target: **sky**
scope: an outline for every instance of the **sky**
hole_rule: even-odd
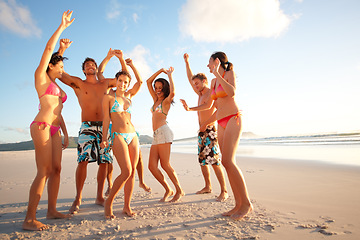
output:
[[[358,25],[360,21],[360,0],[221,0],[185,0],[169,1],[161,0],[151,1],[143,0],[123,1],[119,0],[101,1],[90,0],[84,1],[62,0],[48,5],[48,1],[0,0],[0,113],[0,144],[31,140],[29,126],[38,112],[39,101],[34,86],[34,73],[48,40],[60,24],[62,13],[68,9],[73,10],[74,23],[62,33],[61,38],[68,38],[74,42],[64,55],[69,58],[64,62],[65,72],[85,79],[80,66],[86,57],[93,57],[99,65],[110,48],[123,50],[125,58],[131,57],[144,81],[160,68],[174,67],[175,103],[171,108],[167,119],[176,139],[197,136],[198,126],[196,112],[186,112],[178,99],[185,99],[189,106],[197,106],[197,96],[193,91],[187,79],[183,53],[189,53],[191,67],[194,73],[204,72],[210,81],[214,77],[207,67],[210,56],[214,51],[224,51],[234,66],[237,87],[235,99],[243,115],[243,131],[266,137],[275,136],[303,135],[316,133],[360,131],[360,29]],[[152,135],[151,113],[152,99],[144,83],[141,90],[133,99],[132,121],[140,135]],[[67,93],[68,97],[62,112],[70,136],[78,136],[81,119],[81,110],[73,90],[57,80],[60,87]],[[115,56],[110,60],[104,73],[104,77],[113,77],[121,67]],[[164,73],[160,77],[168,77]]]

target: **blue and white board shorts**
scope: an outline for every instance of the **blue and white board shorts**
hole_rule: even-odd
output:
[[[86,121],[82,123],[79,133],[78,142],[77,150],[78,148],[78,163],[85,161],[92,162],[97,162],[98,164],[105,163],[112,163],[113,161],[111,154],[111,149],[110,145],[106,148],[101,150],[100,145],[102,138],[102,121]],[[109,128],[108,138],[110,144],[111,139],[111,124]]]

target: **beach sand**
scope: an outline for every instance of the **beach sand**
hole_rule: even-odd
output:
[[[159,199],[163,196],[164,190],[145,167],[145,181],[152,189],[151,194],[138,187],[137,176],[132,203],[133,210],[138,214],[134,217],[128,217],[122,214],[123,200],[123,189],[119,194],[114,203],[115,220],[105,220],[102,207],[94,204],[96,191],[96,177],[97,167],[96,163],[88,165],[88,176],[84,186],[83,201],[79,213],[67,220],[46,220],[47,202],[47,193],[45,189],[38,208],[37,216],[40,221],[49,225],[51,229],[41,232],[24,231],[21,227],[26,213],[29,189],[36,172],[34,151],[22,151],[18,152],[0,152],[0,239],[293,239],[360,239],[360,167],[333,165],[317,162],[243,157],[237,159],[238,165],[243,172],[255,210],[246,218],[240,221],[234,221],[220,214],[234,207],[234,200],[227,180],[230,197],[226,202],[216,202],[215,199],[220,189],[213,170],[211,172],[213,192],[209,194],[198,195],[194,193],[205,185],[197,160],[197,156],[193,154],[171,153],[171,163],[178,175],[181,184],[186,194],[178,203],[160,203]],[[61,183],[58,201],[58,211],[67,212],[74,200],[75,190],[76,149],[68,149],[63,152]],[[149,148],[143,146],[142,150],[145,166],[147,166]],[[114,178],[119,174],[119,166],[114,163]]]

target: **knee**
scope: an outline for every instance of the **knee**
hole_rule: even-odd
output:
[[[42,178],[47,178],[45,179],[49,178],[50,175],[51,177],[53,170],[50,165],[49,167],[48,165],[48,167],[44,167],[40,169],[38,169],[37,173],[37,177]]]
[[[52,168],[51,175],[60,175],[61,171],[61,166],[60,165],[58,166],[53,166]]]
[[[223,165],[225,169],[231,169],[234,165],[235,164],[231,161],[222,161],[222,165]]]
[[[161,163],[161,167],[167,172],[174,172],[173,168],[171,167],[170,163]]]
[[[152,172],[156,171],[158,169],[156,164],[149,163],[148,166],[149,171]]]
[[[132,174],[132,168],[130,167],[128,168],[122,169],[121,171],[121,175],[126,179],[130,178]]]

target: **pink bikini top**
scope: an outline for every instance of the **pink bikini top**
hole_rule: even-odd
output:
[[[45,95],[50,95],[57,96],[61,98],[63,104],[67,99],[67,97],[66,93],[63,94],[65,94],[62,98],[61,95],[61,91],[59,87],[53,82],[51,81],[49,85],[44,94],[39,97],[39,99]]]
[[[216,81],[213,89],[212,88],[211,95],[211,99],[216,100],[218,99],[216,98],[221,98],[227,96],[227,93],[226,93],[220,83],[216,89],[215,90]],[[225,70],[222,76],[224,79],[225,72]]]
[[[220,85],[222,84],[219,84],[215,92],[215,85],[214,88],[212,90],[211,94],[211,98],[214,100],[218,99],[216,98],[221,98],[227,96],[227,95],[222,86]]]

